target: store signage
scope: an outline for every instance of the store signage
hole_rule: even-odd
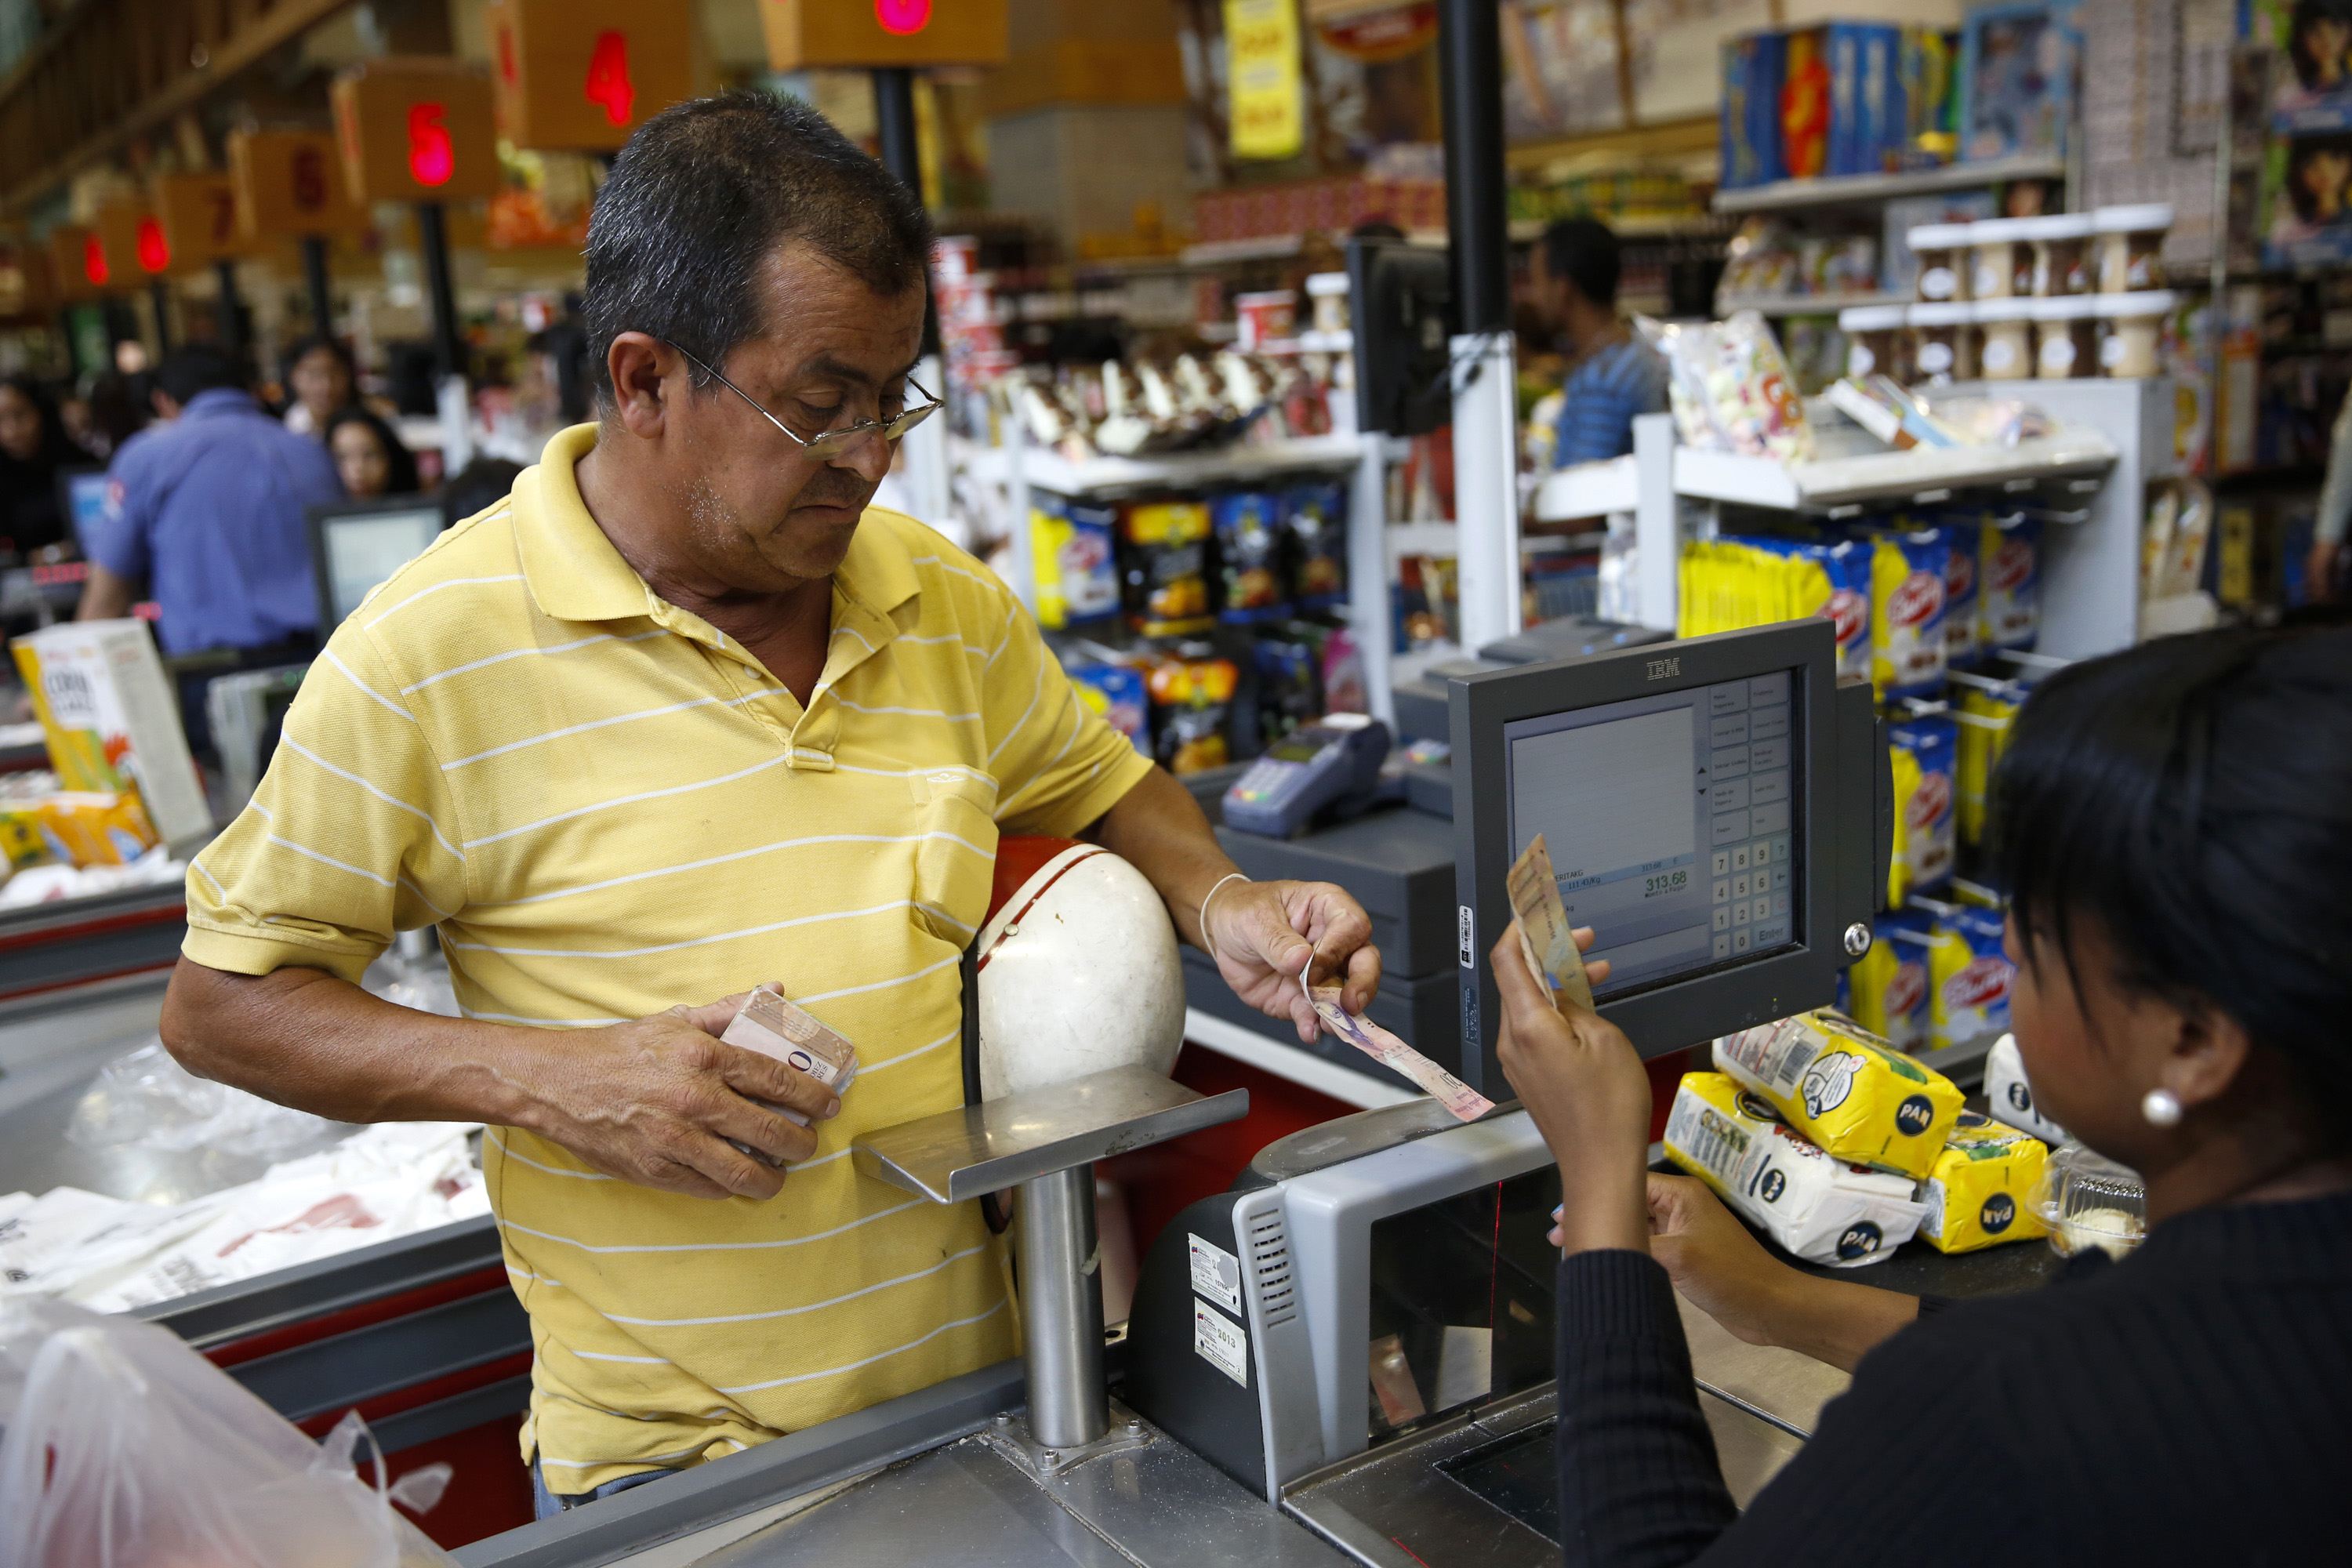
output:
[[[1009,0],[761,0],[761,12],[771,67],[783,72],[815,68],[877,68],[1004,64],[1009,57]]]
[[[349,68],[335,79],[331,94],[342,173],[355,198],[363,204],[384,201],[454,201],[490,197],[499,189],[493,89],[489,74],[454,60],[417,58],[374,59]]]
[[[517,145],[542,150],[614,151],[651,115],[694,94],[691,31],[676,25],[674,5],[660,0],[492,0],[484,12],[491,38],[499,132]]]
[[[79,226],[68,224],[53,227],[46,237],[47,272],[57,295],[61,300],[71,301],[92,298],[104,284],[91,282],[88,273],[91,247],[97,237],[92,231]],[[98,245],[98,259],[101,271],[106,271],[102,243]]]
[[[249,249],[239,228],[235,182],[227,175],[185,174],[159,177],[152,186],[161,238],[179,269],[189,270],[236,258]]]
[[[227,154],[240,237],[248,243],[286,235],[307,236],[360,232],[368,226],[368,213],[350,197],[335,138],[323,132],[293,131],[241,131],[229,134]]]
[[[99,208],[90,226],[95,246],[86,246],[84,273],[94,287],[129,288],[136,284],[142,275],[159,275],[169,263],[169,253],[152,212],[139,203],[116,199]]]
[[[1224,0],[1224,21],[1228,55],[1228,89],[1232,153],[1239,159],[1276,160],[1297,156],[1304,147],[1304,113],[1297,0]]]

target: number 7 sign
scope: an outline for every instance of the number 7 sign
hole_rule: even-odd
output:
[[[236,192],[232,180],[227,175],[182,174],[160,177],[153,184],[154,206],[173,270],[189,271],[247,254],[248,247],[238,228]]]
[[[675,0],[491,0],[484,13],[490,35],[500,130],[519,146],[545,150],[609,151],[618,149],[647,117],[694,94],[691,30],[677,23]]]

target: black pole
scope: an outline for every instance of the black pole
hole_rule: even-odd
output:
[[[301,243],[306,280],[313,332],[322,336],[332,336],[332,304],[329,264],[329,242],[323,236],[312,235],[303,237]]]
[[[921,198],[922,187],[912,70],[908,68],[875,68],[873,76],[881,163]]]
[[[154,321],[159,356],[170,353],[172,346],[169,317],[170,291],[163,279],[151,279],[149,286],[149,299]]]
[[[436,353],[440,376],[464,374],[464,360],[458,330],[446,239],[445,209],[440,203],[418,203],[419,234],[428,287]]]
[[[873,75],[880,162],[921,201],[923,194],[914,90],[914,76],[910,68],[875,68]],[[921,353],[928,356],[938,354],[940,344],[935,307],[927,302]]]
[[[247,343],[246,314],[237,287],[235,262],[226,258],[216,261],[215,267],[218,301],[217,311],[218,329],[223,344],[233,355],[241,354]]]
[[[1444,141],[1453,291],[1461,333],[1507,331],[1510,324],[1509,268],[1505,201],[1499,14],[1495,0],[1440,0],[1438,30]]]

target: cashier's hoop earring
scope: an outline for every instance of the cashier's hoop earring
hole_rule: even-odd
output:
[[[2168,1090],[2159,1088],[2147,1092],[2141,1102],[2144,1119],[2154,1127],[2167,1129],[2177,1126],[2182,1119],[2183,1108],[2178,1097]]]

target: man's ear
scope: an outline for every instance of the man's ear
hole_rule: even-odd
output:
[[[667,370],[671,358],[658,340],[648,334],[632,331],[617,335],[608,349],[607,361],[614,418],[634,436],[654,439],[663,434],[668,405]]]
[[[2251,1053],[2251,1041],[2241,1024],[2210,1005],[2200,1004],[2179,1013],[2179,1028],[2161,1071],[2161,1086],[2170,1090],[2185,1108],[2193,1108],[2222,1099],[2240,1077]]]

